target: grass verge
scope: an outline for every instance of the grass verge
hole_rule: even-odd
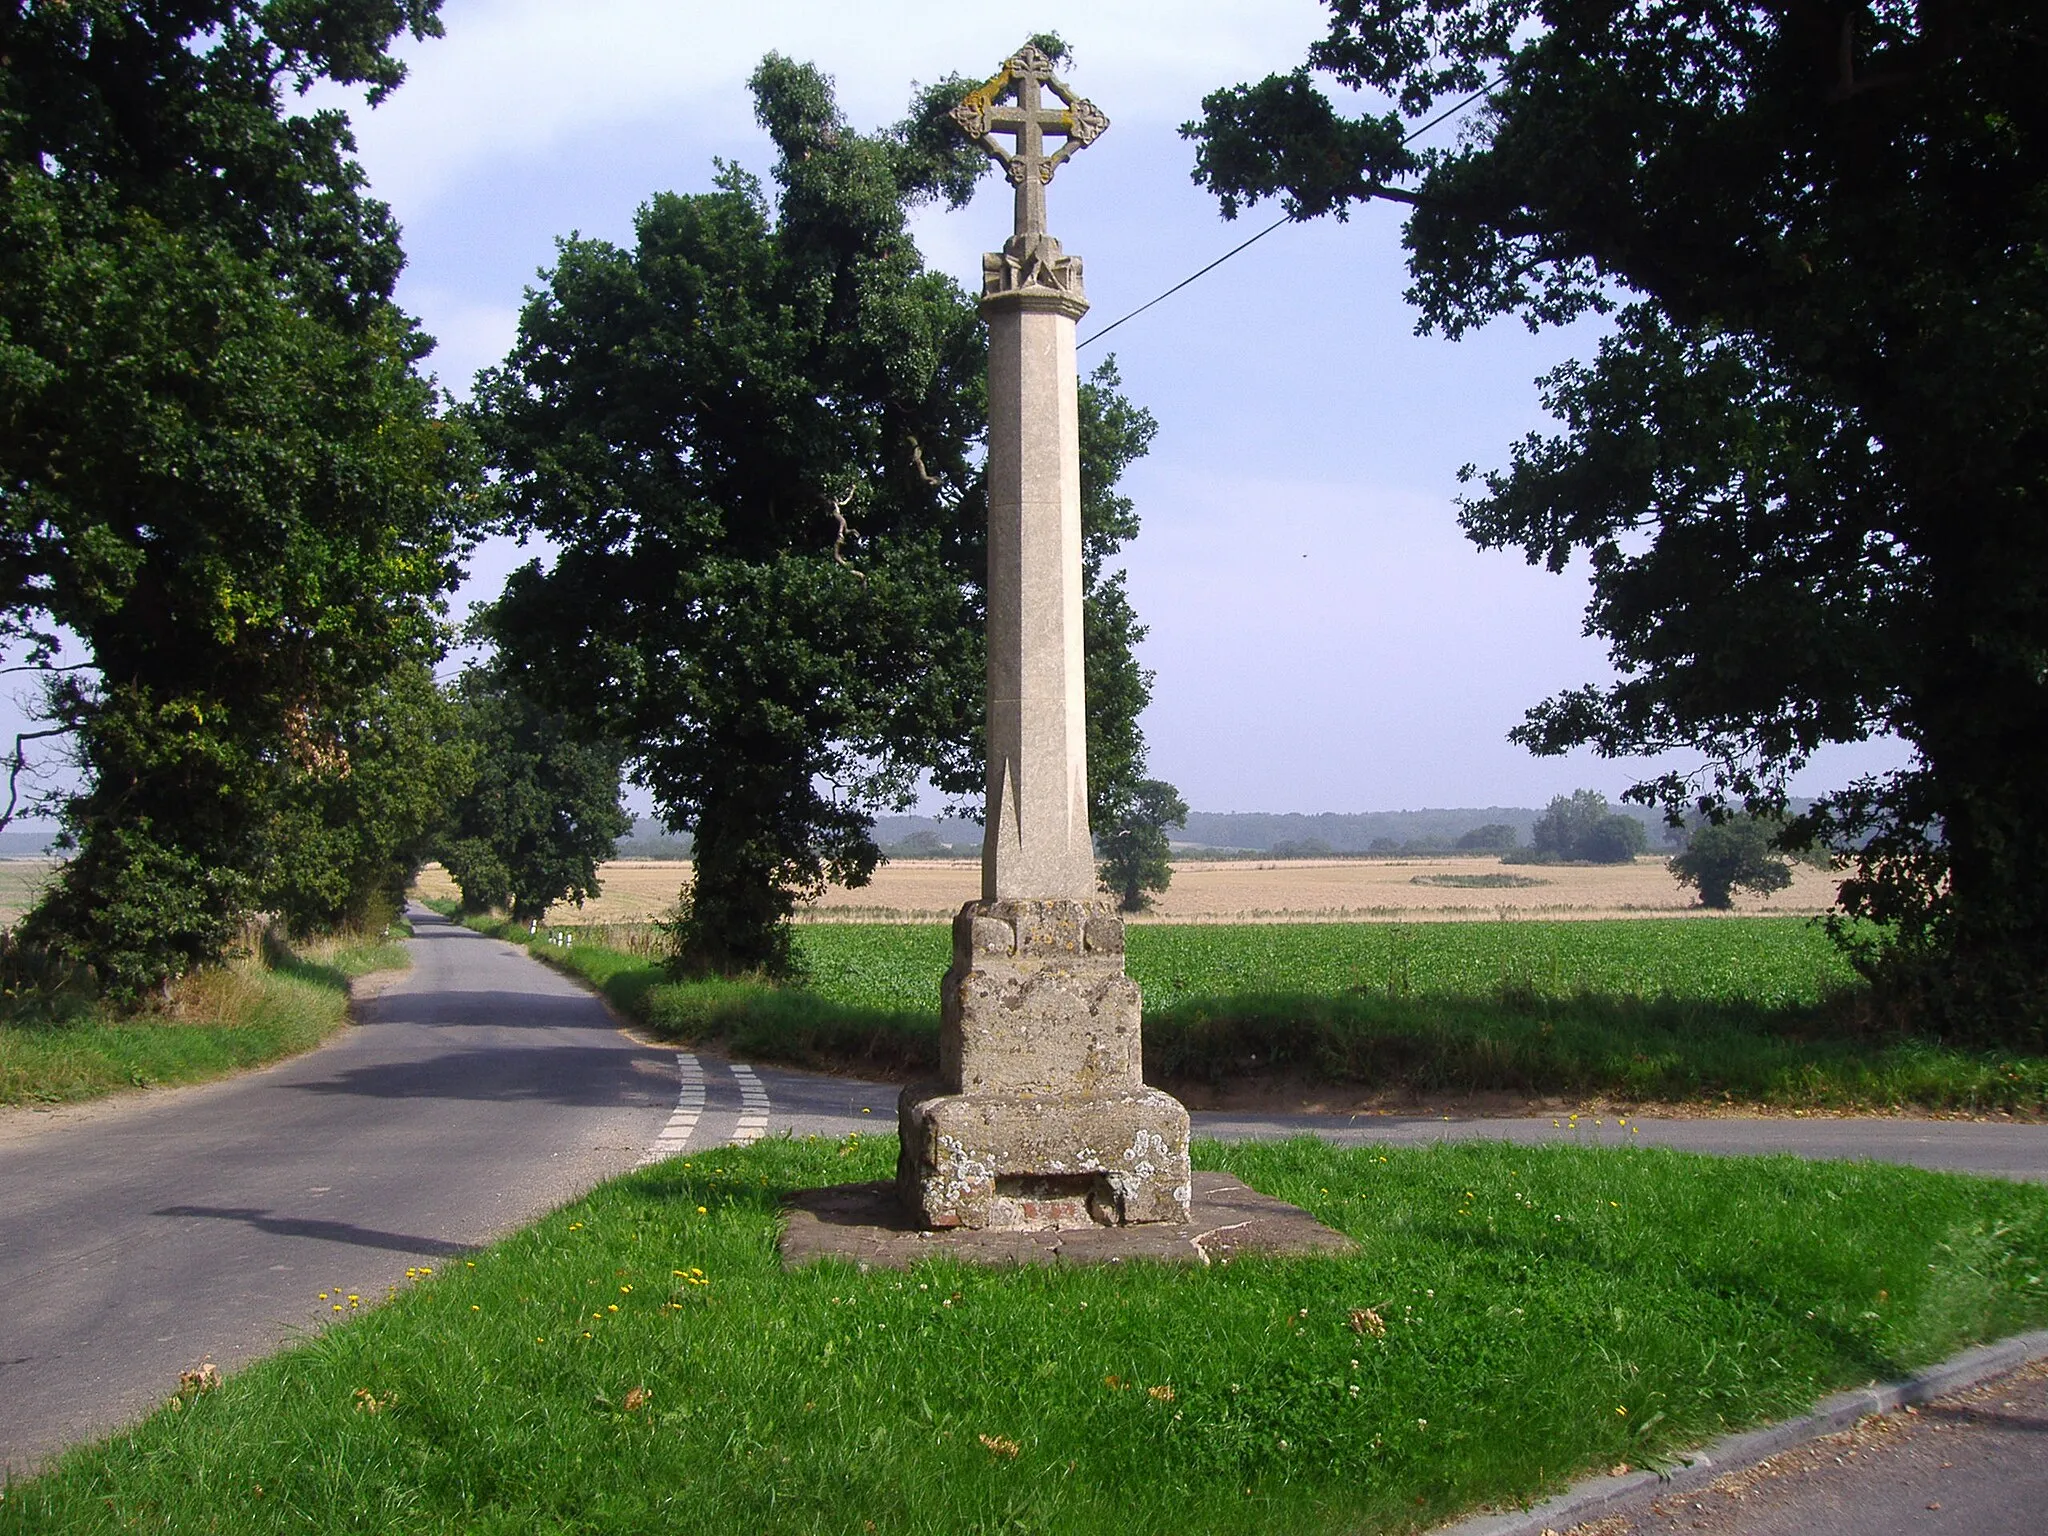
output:
[[[1423,1096],[1497,1093],[1650,1103],[1709,1103],[1826,1110],[2048,1114],[2048,1057],[1968,1050],[1867,1028],[1851,973],[1823,934],[1799,918],[1385,925],[1146,925],[1129,931],[1128,968],[1144,989],[1147,1077],[1189,1093],[1267,1083]],[[950,956],[943,925],[811,925],[796,932],[810,978],[802,987],[743,981],[670,982],[646,927],[524,932],[495,919],[466,919],[595,984],[623,1011],[667,1039],[721,1045],[745,1057],[881,1076],[914,1076],[937,1066],[938,983]]]
[[[2048,1189],[1882,1166],[1478,1144],[1346,1151],[1315,1142],[1197,1147],[1197,1159],[1307,1208],[1361,1243],[1353,1257],[1188,1267],[975,1270],[936,1258],[903,1276],[830,1262],[785,1274],[774,1253],[781,1198],[793,1187],[886,1175],[893,1138],[729,1148],[620,1178],[500,1245],[423,1277],[389,1304],[164,1410],[107,1444],[78,1450],[0,1498],[0,1532],[405,1530],[419,1532],[1409,1532],[1482,1502],[1535,1500],[1589,1469],[1646,1464],[1737,1427],[1799,1412],[1830,1390],[1908,1371],[1970,1343],[2048,1322]]]
[[[196,1083],[276,1060],[318,1045],[346,1023],[348,987],[353,978],[409,964],[402,941],[395,938],[314,940],[290,946],[267,938],[256,956],[182,977],[160,1007],[134,1016],[95,1006],[53,1017],[0,1014],[0,1105],[53,1104],[95,1098],[124,1088]]]

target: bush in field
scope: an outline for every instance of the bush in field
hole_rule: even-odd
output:
[[[1598,791],[1589,789],[1554,798],[1535,824],[1532,839],[1535,853],[1557,860],[1616,863],[1628,862],[1647,848],[1647,835],[1641,821],[1615,811]]]
[[[1778,824],[1759,818],[1737,814],[1721,822],[1702,825],[1693,832],[1686,849],[1668,861],[1673,875],[1682,883],[1696,887],[1702,906],[1724,910],[1731,907],[1733,890],[1739,888],[1766,895],[1791,884],[1791,867],[1776,851]]]

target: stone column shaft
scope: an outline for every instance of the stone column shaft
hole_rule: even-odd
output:
[[[1012,293],[994,296],[983,304],[990,328],[988,494],[988,787],[982,899],[1091,898],[1097,885],[1088,819],[1075,321],[1087,306],[1079,297]]]

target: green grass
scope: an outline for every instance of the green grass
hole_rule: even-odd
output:
[[[1341,1260],[1241,1260],[1226,1266],[976,1270],[933,1259],[906,1275],[831,1263],[783,1273],[773,1251],[782,1195],[793,1187],[885,1175],[892,1139],[730,1148],[628,1175],[471,1260],[452,1260],[380,1307],[4,1491],[0,1532],[869,1532],[1307,1532],[1416,1530],[1483,1501],[1532,1501],[1588,1470],[1651,1462],[1735,1428],[1798,1412],[1828,1391],[1902,1373],[1973,1342],[2048,1322],[2048,1189],[1878,1166],[1490,1145],[1340,1150],[1316,1142],[1196,1148],[1200,1163],[1229,1169],[1354,1235],[1361,1249]]]
[[[293,947],[266,940],[262,956],[183,977],[161,1007],[130,1016],[90,1004],[54,1014],[0,1011],[0,1105],[53,1104],[94,1098],[125,1088],[195,1083],[273,1061],[318,1045],[346,1024],[348,982],[375,971],[403,968],[410,962],[398,938],[362,941],[322,941]]]
[[[1147,925],[1130,929],[1128,967],[1144,989],[1146,1073],[1171,1088],[1223,1088],[1265,1081],[1287,1089],[1326,1086],[1421,1097],[1493,1093],[1659,1103],[1707,1101],[1808,1109],[2048,1113],[2048,1057],[1960,1049],[1869,1028],[1851,970],[1822,933],[1800,918],[1562,922],[1281,925]],[[888,1076],[911,1076],[936,1066],[939,980],[950,961],[949,934],[943,925],[833,924],[796,930],[808,983],[785,988],[749,981],[669,982],[645,928],[582,929],[573,949],[535,940],[534,953],[599,985],[621,1009],[670,1039],[723,1045],[745,1057]],[[478,926],[524,940],[485,919]]]

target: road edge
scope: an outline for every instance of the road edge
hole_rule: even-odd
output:
[[[1867,1416],[1894,1412],[1963,1390],[2048,1356],[2048,1328],[1970,1349],[1902,1380],[1841,1392],[1825,1399],[1806,1415],[1731,1435],[1676,1458],[1678,1465],[1664,1470],[1587,1478],[1562,1494],[1524,1511],[1478,1513],[1432,1530],[1429,1536],[1546,1536],[1604,1517],[1640,1514],[1660,1499],[1700,1489],[1732,1472],[1744,1470],[1795,1447],[1848,1428]]]

